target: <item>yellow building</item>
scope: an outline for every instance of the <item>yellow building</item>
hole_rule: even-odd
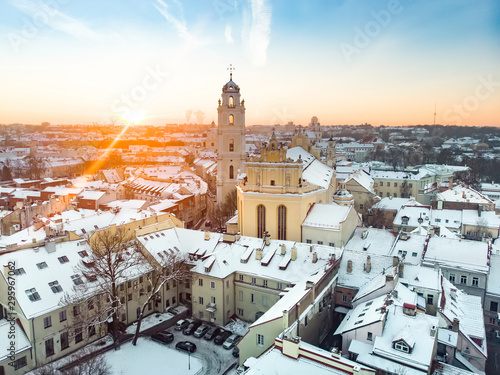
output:
[[[273,134],[269,144],[262,151],[260,157],[249,160],[246,164],[246,178],[237,185],[238,202],[238,224],[241,234],[254,237],[263,238],[266,231],[273,239],[301,241],[301,224],[314,203],[331,203],[336,184],[334,171],[320,162],[316,158],[301,147],[297,147],[287,150],[280,145]]]

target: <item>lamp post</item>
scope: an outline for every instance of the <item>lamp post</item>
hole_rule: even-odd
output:
[[[188,351],[188,370],[190,370],[190,353],[192,352]]]

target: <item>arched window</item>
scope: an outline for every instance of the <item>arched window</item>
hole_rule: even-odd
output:
[[[230,108],[234,108],[234,100],[233,96],[230,96],[229,99],[229,106]]]
[[[229,168],[229,177],[230,179],[234,179],[234,167],[231,165]]]
[[[229,116],[229,125],[234,125],[234,117],[231,113]]]
[[[282,205],[278,206],[278,239],[281,240],[286,240],[286,226],[287,222],[286,221],[286,217],[287,211],[286,206]]]
[[[234,152],[234,139],[229,139],[229,152]]]
[[[265,218],[266,210],[264,205],[260,204],[257,208],[257,237],[259,238],[263,238],[263,235],[265,231]]]

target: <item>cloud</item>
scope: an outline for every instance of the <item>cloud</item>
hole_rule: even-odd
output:
[[[97,38],[99,35],[82,22],[64,13],[56,8],[43,3],[38,3],[28,0],[12,0],[11,4],[30,17],[32,22],[36,25],[44,24],[54,29],[75,37],[84,39],[90,39]]]
[[[177,0],[173,0],[174,5],[173,10],[164,0],[156,0],[154,6],[158,11],[167,21],[167,22],[173,26],[179,36],[189,42],[198,43],[197,39],[189,33],[187,26],[185,21],[183,8],[181,3]],[[173,15],[173,11],[178,12],[177,16]]]
[[[225,35],[226,41],[228,44],[232,44],[234,40],[233,39],[231,33],[232,33],[232,29],[230,25],[226,25],[225,31]]]
[[[246,41],[248,51],[251,56],[253,64],[259,66],[265,65],[267,60],[267,50],[270,42],[271,28],[271,20],[272,12],[267,0],[251,0],[251,10],[252,18],[250,30],[244,31],[243,36]]]

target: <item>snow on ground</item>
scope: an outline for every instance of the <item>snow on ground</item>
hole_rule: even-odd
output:
[[[195,374],[200,373],[203,368],[203,364],[201,359],[197,358],[196,353],[190,356],[186,353],[175,349],[175,346],[167,345],[163,345],[146,338],[141,337],[135,347],[130,343],[122,345],[119,350],[113,350],[108,352],[103,355],[111,369],[113,375],[133,375],[170,373],[173,374]],[[188,368],[190,361],[190,370]]]
[[[169,320],[176,315],[169,313],[155,313],[143,318],[141,322],[141,332],[147,329],[157,325],[164,321]],[[126,328],[126,333],[131,334],[135,334],[137,323],[136,321]]]
[[[245,322],[239,319],[236,319],[231,322],[227,324],[226,325],[225,327],[234,333],[235,333],[241,336],[244,336],[247,332],[249,328],[248,328],[250,324],[251,323]]]

